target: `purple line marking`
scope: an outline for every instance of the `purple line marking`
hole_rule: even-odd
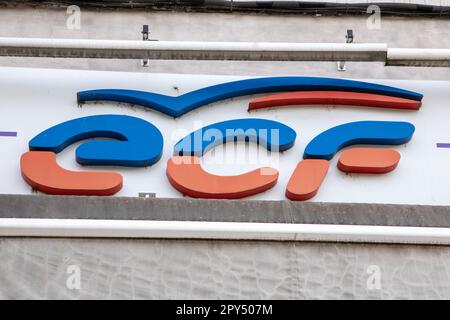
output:
[[[437,143],[436,146],[438,148],[450,148],[450,143]]]
[[[0,136],[7,137],[17,137],[17,132],[4,132],[0,131]]]

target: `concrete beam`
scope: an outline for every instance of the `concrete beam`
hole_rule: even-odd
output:
[[[415,66],[438,67],[450,67],[450,49],[419,49],[397,48],[393,48],[387,50],[387,56],[386,65],[393,66]]]
[[[385,61],[387,48],[386,44],[356,44],[334,43],[279,43],[225,42],[173,41],[146,41],[112,40],[64,39],[18,38],[0,38],[0,56],[31,57],[86,58],[117,59],[147,59],[180,60],[245,60],[268,61],[338,61],[342,60],[349,61]]]
[[[386,44],[376,43],[359,44],[355,43],[303,43],[249,42],[211,42],[189,41],[145,41],[111,40],[65,39],[15,38],[0,38],[0,56],[19,57],[87,58],[110,59],[151,59],[174,60],[229,60],[252,61],[352,61],[383,62],[391,66],[412,66],[445,67],[450,66],[450,49],[410,49],[388,48]]]
[[[162,198],[90,197],[35,195],[0,195],[0,218],[26,218],[132,220],[193,221],[222,222],[247,222],[297,224],[360,225],[390,226],[431,227],[450,227],[450,207],[446,206],[375,204],[355,203],[330,203],[275,201],[241,200],[236,201],[224,200],[207,200],[184,198],[166,199]]]

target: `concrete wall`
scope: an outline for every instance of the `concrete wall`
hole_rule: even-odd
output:
[[[56,239],[2,238],[0,242],[0,299],[26,299],[104,299],[108,298],[119,299],[435,299],[450,299],[450,247],[383,245],[361,245],[347,244],[207,241]],[[65,285],[70,275],[65,272],[74,265],[81,269],[81,290],[71,290]],[[370,276],[379,271],[380,286],[374,286]]]
[[[66,23],[69,16],[65,10],[42,8],[33,9],[25,8],[0,8],[0,36],[109,39],[141,39],[142,24],[149,24],[153,39],[167,40],[236,41],[320,42],[345,42],[346,29],[354,29],[355,42],[363,43],[378,42],[387,43],[390,47],[443,48],[450,48],[450,18],[381,17],[380,29],[369,29],[367,23],[371,21],[367,16],[317,16],[205,13],[159,12],[140,10],[108,11],[82,10],[80,29],[72,30],[68,29]],[[68,68],[96,70],[114,70],[118,71],[216,74],[239,75],[313,75],[355,78],[449,80],[448,68],[434,68],[385,67],[382,63],[348,63],[346,72],[337,72],[336,63],[271,62],[183,61],[152,61],[149,68],[141,68],[140,61],[71,59],[60,59],[0,58],[0,66]]]
[[[287,242],[167,240],[63,239],[0,238],[0,298],[7,299],[29,298],[72,299],[120,299],[354,299],[450,299],[450,246],[381,245],[365,244]],[[0,217],[15,217],[93,219],[114,219],[238,221],[327,224],[369,224],[423,226],[448,226],[449,207],[302,203],[251,201],[110,198],[0,195]],[[74,267],[80,270],[81,287],[75,290],[71,284]]]

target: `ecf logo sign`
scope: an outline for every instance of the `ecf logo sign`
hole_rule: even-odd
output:
[[[27,183],[37,190],[50,194],[71,195],[113,195],[122,188],[123,180],[121,175],[113,172],[81,172],[65,170],[56,163],[56,155],[70,145],[78,141],[94,138],[108,138],[114,140],[97,140],[83,142],[76,150],[76,161],[82,165],[98,165],[136,167],[146,167],[157,163],[161,159],[164,141],[162,134],[156,126],[142,119],[123,115],[97,115],[72,120],[58,124],[40,133],[29,142],[29,152],[22,155],[21,162],[22,175]],[[303,77],[275,77],[234,81],[204,88],[176,97],[147,92],[115,89],[107,89],[78,92],[78,101],[83,102],[99,100],[114,101],[136,104],[153,109],[174,117],[179,117],[190,111],[210,103],[238,96],[271,92],[286,92],[252,100],[249,105],[249,110],[290,105],[345,105],[416,110],[420,108],[423,95],[398,88],[363,82],[338,79]],[[245,197],[268,190],[278,182],[278,170],[268,167],[233,176],[219,176],[211,174],[201,168],[200,159],[210,148],[232,141],[242,141],[258,143],[271,152],[281,152],[289,149],[294,145],[297,135],[294,129],[277,121],[266,119],[245,118],[219,122],[204,127],[189,134],[175,144],[173,154],[167,161],[167,177],[173,187],[182,193],[191,197],[232,199]],[[399,145],[408,142],[412,137],[415,129],[412,124],[405,122],[375,121],[361,121],[341,124],[320,133],[307,144],[302,159],[294,170],[286,187],[286,197],[292,200],[306,200],[312,198],[318,191],[328,171],[330,161],[339,150],[352,145]],[[381,174],[395,170],[401,155],[393,149],[376,149],[355,147],[344,151],[339,158],[338,167],[343,172]]]

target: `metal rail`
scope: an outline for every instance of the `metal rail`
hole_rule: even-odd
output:
[[[376,43],[359,44],[353,43],[279,43],[257,42],[209,42],[187,41],[146,41],[112,40],[64,39],[18,38],[0,38],[0,56],[29,57],[83,58],[122,59],[209,60],[242,60],[265,61],[355,61],[382,62],[390,66],[421,66],[444,67],[450,66],[450,49],[418,49],[388,48],[386,44]]]

